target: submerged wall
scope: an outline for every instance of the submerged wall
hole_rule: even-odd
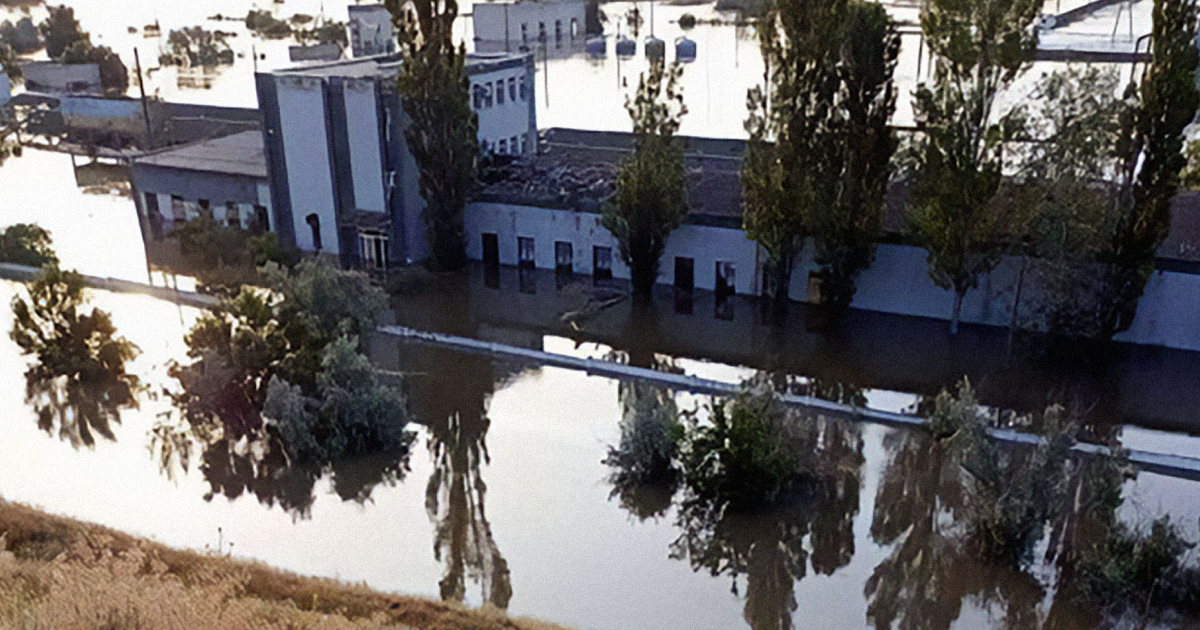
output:
[[[555,269],[555,241],[572,243],[574,273],[593,274],[593,247],[610,247],[613,254],[612,276],[628,279],[629,269],[617,259],[617,243],[596,214],[487,202],[469,203],[464,219],[468,259],[483,260],[482,234],[496,233],[500,265],[518,265],[518,237],[534,238],[536,268]],[[928,276],[927,251],[915,246],[882,244],[877,247],[874,264],[860,275],[852,307],[863,310],[948,320],[953,307],[954,293],[936,286]],[[1115,337],[1116,341],[1200,351],[1200,275],[1171,271],[1156,271],[1146,288],[1131,329]],[[675,256],[694,259],[694,288],[714,290],[717,262],[733,262],[737,293],[760,296],[763,259],[756,244],[746,238],[743,230],[687,224],[672,233],[661,262],[659,284],[675,283]],[[1006,327],[1012,324],[1016,289],[1021,276],[1021,260],[1006,257],[991,274],[982,275],[978,287],[967,294],[962,304],[962,322]],[[808,273],[813,268],[811,242],[795,264],[789,294],[794,301],[808,300]],[[1026,274],[1021,291],[1023,305],[1037,299],[1037,282]]]

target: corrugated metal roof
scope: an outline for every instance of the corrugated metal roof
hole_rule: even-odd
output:
[[[135,160],[135,166],[141,164],[186,170],[221,173],[266,179],[268,175],[262,133],[256,130],[243,132],[219,138],[199,142],[150,154]]]

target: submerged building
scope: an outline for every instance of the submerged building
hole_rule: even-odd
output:
[[[423,260],[427,255],[417,168],[405,141],[406,118],[395,84],[400,62],[397,56],[385,55],[332,63],[310,64],[256,75],[259,103],[264,123],[263,134],[272,201],[273,225],[283,244],[335,256],[348,268],[380,269]],[[532,54],[471,54],[466,62],[471,84],[471,105],[479,117],[479,141],[485,151],[503,154],[525,153],[536,149],[536,118],[533,100],[534,66]]]
[[[476,51],[485,52],[510,52],[533,49],[544,45],[549,49],[569,47],[573,44],[582,44],[585,38],[586,6],[584,0],[496,0],[485,2],[477,2],[472,7],[472,24]]]

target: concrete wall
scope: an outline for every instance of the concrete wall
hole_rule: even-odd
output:
[[[555,268],[555,241],[572,242],[574,273],[592,274],[592,247],[611,247],[614,255],[613,276],[628,279],[629,268],[616,259],[617,243],[595,214],[486,202],[468,204],[464,219],[468,258],[482,261],[482,233],[497,233],[501,265],[518,264],[518,237],[533,237],[535,244],[535,261],[537,268]],[[914,246],[879,244],[872,267],[861,273],[852,306],[860,310],[947,320],[951,314],[955,294],[936,286],[929,278],[926,250]],[[1147,285],[1131,329],[1117,336],[1116,341],[1200,351],[1200,275],[1158,270]],[[711,291],[715,286],[717,261],[733,262],[736,272],[736,289],[739,294],[757,295],[761,293],[762,259],[755,244],[741,230],[688,224],[672,233],[661,261],[659,284],[674,284],[674,258],[680,256],[694,259],[694,287]],[[1021,266],[1020,258],[1007,258],[990,274],[982,276],[978,287],[967,294],[962,305],[962,322],[1005,327],[1011,324],[1017,283]],[[813,269],[811,240],[797,261],[788,295],[795,301],[808,299],[808,274]],[[1022,302],[1036,299],[1037,283],[1026,276]]]
[[[582,40],[585,36],[585,3],[581,0],[526,0],[515,2],[479,2],[472,7],[474,36],[478,50],[494,51],[499,50],[515,52],[523,45],[529,48],[539,44],[539,35],[544,27],[547,45],[551,48],[568,46],[572,39],[572,21],[575,25],[575,40]],[[558,26],[561,37],[556,37],[556,25]]]
[[[381,213],[386,212],[383,187],[384,183],[380,136],[382,128],[376,91],[378,82],[369,80],[346,80],[344,96],[349,143],[350,163],[356,209]]]
[[[348,30],[353,57],[361,57],[394,52],[395,46],[390,12],[381,4],[372,5],[352,5],[348,7],[349,17]]]
[[[528,153],[536,149],[535,89],[534,74],[528,64],[515,67],[471,74],[471,107],[478,114],[479,124],[478,139],[494,152],[511,154],[519,153],[523,138],[524,152]],[[503,87],[503,103],[497,93],[498,85]],[[508,146],[501,152],[499,143],[503,139]],[[511,145],[514,138],[518,140],[518,147],[514,149]]]
[[[27,88],[31,91],[54,93],[54,94],[67,93],[102,94],[103,90],[98,64],[62,64],[51,61],[34,61],[23,65],[22,70]]]
[[[283,146],[288,172],[289,195],[292,207],[292,221],[297,247],[302,250],[311,251],[315,249],[311,229],[305,218],[315,213],[320,219],[322,249],[332,254],[339,254],[338,237],[334,195],[326,127],[326,110],[321,80],[307,77],[284,76],[276,77]]]

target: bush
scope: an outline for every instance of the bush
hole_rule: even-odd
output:
[[[59,262],[52,246],[52,239],[46,230],[35,224],[13,224],[0,233],[0,262],[37,267],[48,265],[55,265]]]

